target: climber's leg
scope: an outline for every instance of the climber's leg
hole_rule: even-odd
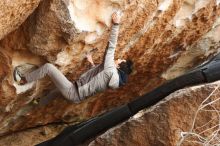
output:
[[[63,96],[59,90],[59,89],[55,87],[55,88],[49,91],[50,92],[42,96],[40,96],[32,101],[32,102],[30,103],[35,104],[39,106],[46,106],[48,104],[53,100],[57,98],[59,98]],[[72,97],[71,95],[70,99],[68,97],[68,100],[74,101],[72,102],[77,103],[81,102],[80,101],[77,94],[77,91],[73,89],[72,91],[71,89]]]
[[[71,82],[53,65],[49,63],[46,63],[46,64],[40,67],[36,70],[32,72],[25,74],[25,78],[27,82],[30,82],[35,81],[44,77],[47,75],[49,76],[55,85],[63,95],[65,97],[70,100],[74,101],[73,93],[71,92],[76,92],[75,88],[76,85]]]

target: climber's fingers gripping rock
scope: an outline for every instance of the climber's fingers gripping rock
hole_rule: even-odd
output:
[[[121,14],[118,10],[116,13],[115,11],[112,15],[112,22],[115,24],[119,24],[121,20]]]

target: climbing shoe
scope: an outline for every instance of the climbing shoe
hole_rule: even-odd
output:
[[[13,77],[15,81],[18,85],[23,85],[27,83],[26,79],[25,78],[25,74],[33,71],[37,69],[39,67],[36,65],[32,65],[34,64],[25,63],[27,64],[24,64],[17,66],[14,68]]]

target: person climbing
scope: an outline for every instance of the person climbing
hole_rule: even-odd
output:
[[[93,66],[92,68],[83,74],[77,80],[70,82],[53,64],[47,63],[35,70],[34,71],[22,73],[16,66],[14,72],[14,79],[18,84],[23,85],[30,82],[38,80],[48,75],[57,88],[57,89],[52,91],[51,95],[55,94],[59,91],[65,98],[76,103],[78,103],[90,96],[94,95],[95,93],[103,91],[109,88],[115,89],[126,84],[129,75],[132,71],[132,61],[128,60],[119,59],[114,62],[114,55],[118,37],[119,27],[121,16],[119,13],[115,12],[112,15],[112,19],[113,25],[111,30],[110,37],[108,43],[102,63],[96,66],[95,65],[92,59],[92,55],[87,53],[87,59]]]

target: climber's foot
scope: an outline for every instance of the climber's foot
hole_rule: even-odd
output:
[[[15,81],[18,85],[23,85],[27,83],[27,81],[25,77],[25,74],[28,73],[29,73],[37,69],[39,67],[36,65],[32,65],[34,64],[25,63],[27,64],[23,64],[15,67],[13,74],[13,77]]]
[[[23,85],[27,83],[27,82],[24,76],[22,76],[22,75],[19,71],[17,67],[14,69],[13,75],[15,82],[19,85]]]

